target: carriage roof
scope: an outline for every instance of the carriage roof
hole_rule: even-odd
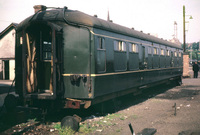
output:
[[[122,26],[109,21],[106,21],[102,19],[96,18],[98,17],[88,15],[82,12],[75,10],[67,10],[69,9],[63,10],[66,8],[56,8],[58,9],[47,10],[37,13],[27,18],[23,21],[17,26],[17,31],[22,29],[22,28],[30,23],[30,22],[35,21],[49,21],[55,23],[58,21],[64,22],[64,18],[68,21],[66,22],[72,23],[78,25],[83,25],[88,27],[92,27],[109,31],[121,34],[132,37],[138,38],[142,40],[148,41],[164,45],[181,49],[181,46],[171,42],[158,38],[142,32],[137,31],[133,29]]]

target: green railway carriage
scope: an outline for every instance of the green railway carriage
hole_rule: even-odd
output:
[[[78,11],[69,10],[65,7],[48,10],[42,10],[22,21],[17,27],[16,46],[16,91],[20,96],[20,98],[26,101],[33,101],[26,103],[41,102],[50,103],[60,107],[79,109],[82,107],[87,108],[91,105],[123,95],[139,91],[145,87],[169,80],[181,81],[182,71],[182,51],[181,47],[175,44],[138,31],[121,26]]]

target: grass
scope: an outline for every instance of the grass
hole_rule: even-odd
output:
[[[124,120],[128,117],[127,116],[123,116],[122,114],[117,113],[115,114],[109,114],[104,117],[100,118],[98,118],[95,120],[91,122],[86,122],[80,123],[79,133],[78,134],[84,135],[91,134],[95,132],[101,132],[106,129],[106,128],[111,126],[115,126],[117,124],[113,121],[118,120]],[[73,135],[76,133],[70,128],[66,128],[62,129],[60,123],[56,123],[54,126],[54,128],[58,130],[59,134],[60,135]],[[115,132],[119,132],[122,130],[120,129],[119,129]]]
[[[97,131],[97,130],[102,131],[107,127],[110,126],[114,126],[117,124],[114,122],[113,121],[117,119],[124,120],[127,118],[121,115],[123,114],[121,114],[117,113],[119,114],[109,114],[104,117],[103,118],[96,121],[94,121],[91,123],[82,123],[80,126],[79,132],[84,133],[82,134],[87,134]]]
[[[61,129],[61,125],[58,123],[57,122],[54,126],[55,129],[60,130]]]
[[[71,128],[67,127],[64,127],[66,128],[62,128],[58,130],[59,134],[60,135],[74,135],[75,134],[75,130],[74,132]]]
[[[58,130],[59,135],[74,135],[75,133],[75,131],[74,131],[70,128],[69,127],[61,128],[61,125],[58,123],[57,122],[54,126],[54,128]]]
[[[120,120],[125,120],[125,117],[120,117]]]
[[[36,122],[37,118],[32,118],[34,119],[29,119],[26,121],[31,122]]]
[[[112,120],[118,118],[122,116],[122,114],[117,113],[115,114],[107,114],[109,115],[105,116],[105,119],[111,119]]]
[[[120,131],[121,133],[122,128],[120,128],[115,131],[119,133]]]
[[[93,131],[95,130],[95,128],[90,126],[86,124],[82,124],[81,126],[80,124],[79,132],[83,134],[88,134]]]
[[[138,117],[138,116],[134,114],[130,116],[132,117],[130,118],[137,119]]]

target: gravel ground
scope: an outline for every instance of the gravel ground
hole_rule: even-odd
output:
[[[132,135],[128,125],[130,122],[136,134],[146,128],[154,128],[157,130],[156,135],[178,135],[180,132],[183,135],[191,135],[196,133],[196,135],[200,135],[200,78],[196,79],[188,78],[183,80],[183,84],[180,86],[163,85],[146,90],[143,94],[136,96],[130,95],[115,101],[117,102],[112,106],[117,106],[118,110],[117,112],[101,115],[97,114],[97,112],[90,116],[83,119],[80,125],[80,130],[74,134],[84,134],[107,135]],[[47,124],[42,124],[33,118],[31,118],[27,121],[24,122],[18,114],[18,116],[6,114],[6,115],[0,118],[0,128],[4,128],[7,130],[0,130],[2,135],[3,134],[56,134],[54,135],[72,133],[69,131],[60,131],[59,126],[60,122],[54,121]],[[22,122],[18,124],[11,124],[12,122],[17,120]]]
[[[130,135],[131,133],[130,129],[129,129],[128,125],[130,122],[135,132],[137,133],[141,131],[145,128],[153,128],[157,129],[156,135],[178,135],[179,133],[183,133],[183,135],[188,135],[196,133],[196,135],[200,135],[200,79],[193,79],[183,79],[183,84],[180,86],[169,88],[170,86],[165,85],[150,89],[148,90],[162,90],[158,93],[154,92],[148,94],[156,94],[154,95],[149,95],[149,98],[147,98],[147,95],[140,95],[139,101],[135,100],[136,104],[121,110],[114,114],[119,114],[120,117],[113,120],[110,120],[112,124],[100,129],[101,130],[96,130],[95,134],[118,135]],[[93,122],[99,118],[90,120],[86,120],[86,123]],[[174,111],[176,107],[176,112]],[[166,92],[165,88],[162,87],[166,87]]]

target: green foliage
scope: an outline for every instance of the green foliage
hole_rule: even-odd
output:
[[[58,123],[57,122],[54,126],[55,129],[60,130],[61,129],[61,125]]]
[[[78,134],[82,135],[86,135],[91,134],[97,131],[101,132],[102,131],[106,129],[107,127],[114,126],[116,125],[115,120],[124,120],[128,117],[118,113],[115,114],[109,114],[104,117],[100,117],[94,118],[95,119],[91,122],[88,122],[80,123],[80,126]],[[67,127],[67,128],[62,129],[60,123],[56,123],[54,126],[54,128],[58,131],[59,135],[74,135],[75,133],[75,131],[71,130],[73,129]],[[118,129],[118,130],[115,131],[117,132],[121,132],[122,129]]]
[[[57,123],[54,125],[54,128],[58,130],[59,134],[60,135],[74,135],[75,134],[75,130],[74,132],[71,128],[68,127],[64,128],[61,128],[61,125]]]
[[[198,43],[195,42],[194,43],[188,44],[186,44],[186,50],[191,50],[189,49],[195,50],[199,50],[199,46],[200,42],[196,42]],[[183,44],[181,45],[182,47],[183,49]]]
[[[121,130],[122,129],[117,129],[116,132],[120,132]]]
[[[200,50],[199,52],[200,47],[199,49],[200,42],[196,42],[198,43],[195,42],[194,43],[188,44],[186,44],[186,52],[190,53],[189,54],[189,58],[193,60],[199,60],[200,58]],[[183,43],[182,46],[183,48]]]
[[[32,118],[34,119],[29,119],[26,121],[31,122],[36,122],[37,118]]]
[[[137,119],[138,117],[138,116],[134,114],[131,116],[133,119]]]
[[[71,128],[67,127],[64,127],[66,128],[61,128],[57,131],[59,131],[59,135],[74,135],[75,134],[75,130],[74,132]]]
[[[84,134],[84,135],[89,134],[93,132],[98,130],[102,131],[104,129],[109,126],[114,126],[117,124],[113,121],[117,119],[124,120],[126,119],[126,116],[122,116],[122,114],[117,113],[115,114],[109,114],[104,117],[100,118],[97,118],[97,120],[92,122],[93,123],[84,123],[80,124],[79,133]],[[120,133],[121,128],[119,131]]]
[[[120,117],[120,120],[125,120],[125,117]]]
[[[96,127],[91,127],[91,126],[86,124],[82,124],[81,126],[80,124],[79,132],[83,134],[88,134],[96,129],[94,128]]]
[[[199,48],[199,42],[197,43],[193,43],[192,46],[193,51],[194,50],[198,50]]]
[[[105,116],[105,119],[111,119],[112,120],[120,117],[122,115],[118,113],[115,114],[107,114],[109,115]]]
[[[200,52],[198,51],[190,51],[189,54],[190,59],[195,60],[199,60],[200,58]]]

